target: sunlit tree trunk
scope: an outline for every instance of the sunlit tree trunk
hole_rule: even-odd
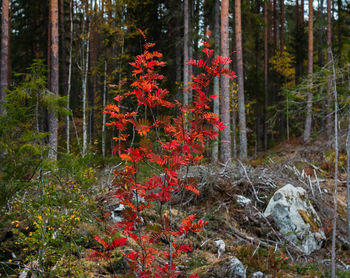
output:
[[[88,130],[87,121],[87,80],[89,67],[90,39],[90,32],[89,9],[88,5],[87,3],[85,7],[86,13],[86,34],[83,34],[84,38],[83,37],[82,54],[82,63],[81,67],[82,77],[82,82],[83,104],[83,148],[82,155],[85,156],[87,152],[87,134]]]
[[[226,126],[224,131],[221,134],[221,160],[225,163],[231,160],[231,145],[230,112],[230,102],[229,83],[229,79],[225,76],[221,76],[221,85],[220,104],[221,120],[224,124]],[[229,28],[229,0],[222,0],[221,3],[221,56],[225,57],[229,57],[229,42],[228,38]],[[228,68],[228,65],[223,66]]]
[[[58,0],[50,0],[50,38],[51,38],[49,51],[50,61],[50,89],[53,93],[58,95],[59,91],[59,59],[58,55],[59,51],[59,41],[58,18]],[[58,135],[58,117],[54,111],[50,110],[48,114],[48,123],[50,135],[49,136],[49,158],[55,160],[57,159]]]
[[[305,142],[308,142],[310,138],[312,127],[312,85],[313,79],[312,81],[313,67],[313,0],[309,0],[309,12],[308,33],[308,71],[309,85],[309,89],[307,95],[307,101],[306,118],[305,122],[304,139]]]
[[[241,0],[235,0],[235,36],[237,56],[237,68],[238,90],[238,105],[239,127],[240,149],[240,159],[247,159],[247,144],[246,121],[245,109],[244,90],[244,84],[243,61],[243,57],[242,38],[241,15]]]
[[[219,0],[215,0],[215,20],[214,27],[215,47],[215,55],[220,55],[220,4]],[[215,77],[214,80],[214,94],[218,97],[214,99],[213,104],[213,112],[218,115],[219,115],[220,111],[219,106],[220,106],[219,101],[220,92],[219,94],[220,86],[220,82],[219,77]],[[214,163],[218,161],[219,151],[219,145],[218,140],[213,141],[212,156],[212,160]]]
[[[8,87],[9,60],[9,0],[2,0],[2,5],[1,28],[1,68],[0,77],[0,101],[4,101],[4,99],[6,96],[6,91],[5,91]],[[5,111],[0,102],[0,115],[5,112]]]

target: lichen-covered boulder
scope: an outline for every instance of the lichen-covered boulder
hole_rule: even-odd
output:
[[[315,210],[307,198],[306,191],[300,187],[295,187],[291,184],[287,184],[276,192],[271,199],[264,213],[265,217],[271,216],[279,230],[285,237],[289,241],[290,241],[300,248],[307,256],[314,251],[320,249],[325,239],[325,235],[321,228],[321,222]]]

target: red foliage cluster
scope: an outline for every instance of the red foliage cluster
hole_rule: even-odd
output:
[[[112,249],[132,242],[133,249],[123,254],[131,266],[134,274],[138,277],[176,277],[180,274],[176,267],[176,260],[183,253],[192,252],[192,247],[185,244],[178,244],[176,238],[194,232],[199,232],[205,224],[204,220],[195,221],[195,215],[191,215],[182,220],[181,226],[172,222],[170,203],[175,193],[185,190],[199,194],[196,184],[179,178],[178,173],[181,167],[199,164],[202,159],[206,141],[213,139],[218,135],[218,130],[222,131],[225,127],[216,114],[210,112],[210,103],[215,96],[208,95],[210,80],[215,76],[226,75],[232,78],[236,75],[222,66],[230,62],[229,58],[213,57],[213,53],[207,42],[203,51],[206,55],[207,60],[190,61],[187,63],[203,69],[203,73],[193,77],[193,81],[187,89],[192,91],[194,100],[192,104],[184,106],[177,101],[168,101],[169,91],[160,87],[159,82],[165,77],[154,70],[160,67],[164,67],[165,63],[161,61],[162,54],[156,51],[149,51],[155,44],[146,42],[144,53],[136,57],[136,61],[129,64],[135,69],[131,72],[135,79],[131,86],[131,90],[123,96],[119,95],[114,98],[118,105],[112,104],[105,106],[105,112],[111,117],[108,125],[115,126],[119,133],[115,139],[118,147],[116,151],[125,163],[123,169],[115,172],[115,195],[125,207],[123,214],[123,221],[116,224],[125,236],[108,244],[98,236],[94,237],[103,246],[90,255],[90,259],[110,259]],[[136,112],[121,113],[119,104],[126,98],[136,99],[138,107],[147,109],[154,115],[153,110],[157,107],[164,107],[178,112],[177,116],[153,118],[153,124],[143,118]],[[138,163],[145,163],[152,164],[162,171],[162,175],[152,175],[143,183],[137,183]],[[157,203],[160,208],[159,221],[155,223],[146,223],[144,212],[148,209],[153,208]],[[141,146],[128,145],[129,136],[127,132],[131,126],[135,137],[136,132],[143,138]],[[150,131],[157,140],[149,140]],[[157,258],[163,258],[167,263],[161,264]],[[158,151],[154,151],[154,145],[158,145]],[[161,210],[165,207],[168,209],[166,213]]]

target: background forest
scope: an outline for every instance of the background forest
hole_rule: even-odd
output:
[[[116,239],[109,234],[107,221],[111,215],[107,208],[112,202],[108,196],[114,171],[124,159],[120,155],[120,130],[113,124],[107,125],[113,113],[104,113],[106,105],[114,103],[117,96],[127,94],[134,83],[133,60],[144,51],[145,41],[156,44],[155,49],[162,53],[166,67],[155,71],[165,77],[159,80],[160,87],[168,89],[167,100],[189,106],[196,103],[195,93],[187,88],[196,83],[194,76],[201,75],[200,59],[206,59],[207,41],[216,55],[229,58],[233,60],[222,66],[235,72],[236,78],[214,75],[208,88],[213,96],[209,109],[218,115],[226,128],[215,140],[205,142],[202,162],[206,165],[226,166],[232,161],[243,167],[247,180],[251,183],[245,165],[252,167],[277,159],[281,164],[288,161],[288,157],[279,158],[280,150],[297,152],[302,148],[312,148],[301,156],[304,161],[295,168],[302,172],[307,160],[335,183],[344,178],[349,171],[349,158],[345,147],[350,145],[350,73],[350,1],[344,0],[243,0],[49,0],[1,0],[0,131],[0,276],[35,273],[42,277],[83,277],[100,273],[108,275],[125,268],[121,253],[114,254],[113,261],[98,268],[84,261],[91,248],[96,245],[94,235],[104,235]],[[142,125],[174,117],[177,112],[165,107],[141,110],[131,98],[117,107],[125,112],[139,111],[143,116]],[[265,256],[276,276],[279,270],[318,275],[311,266],[298,271],[280,257],[276,259],[271,253],[268,245]],[[334,233],[332,249],[332,277],[335,277],[335,248],[349,250],[350,228],[343,247],[336,246]],[[138,168],[140,180],[146,180],[156,167],[142,164]],[[201,266],[201,257],[190,257],[184,271]],[[350,217],[350,204],[339,213]],[[135,144],[141,146],[146,144],[139,134]],[[157,134],[150,133],[151,141],[158,141]],[[217,203],[210,203],[214,195],[205,202],[213,208]],[[207,220],[216,216],[198,213]],[[337,195],[337,184],[329,190]],[[170,200],[167,204],[168,214],[172,211]],[[328,218],[328,228],[336,227]],[[135,136],[125,141],[134,143]],[[250,252],[239,249],[236,253]],[[319,182],[316,173],[312,176]],[[196,189],[187,189],[196,193]]]

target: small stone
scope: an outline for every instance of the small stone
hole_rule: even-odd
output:
[[[222,240],[216,240],[218,241],[214,241],[216,247],[218,247],[218,258],[222,257],[221,256],[225,251],[225,242]]]
[[[245,197],[241,195],[237,195],[237,203],[243,207],[250,204],[251,202],[251,200],[250,199]]]

